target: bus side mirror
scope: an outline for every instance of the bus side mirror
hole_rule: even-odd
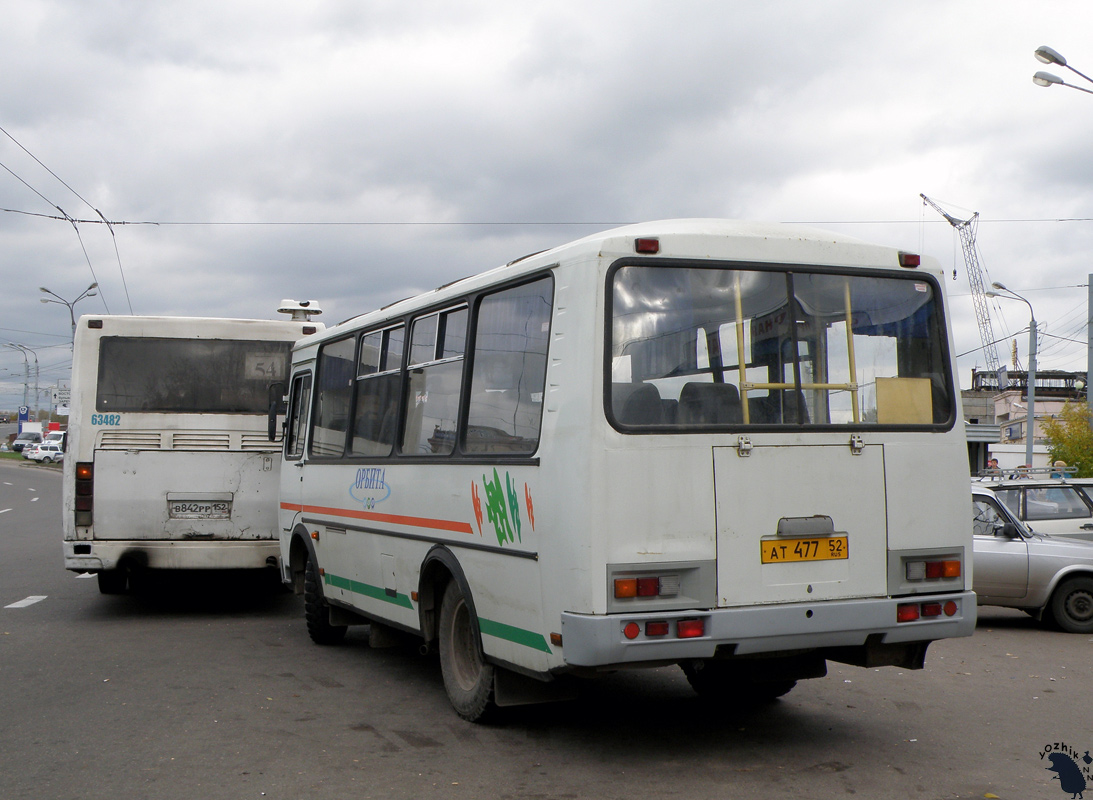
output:
[[[285,389],[285,382],[278,381],[270,384],[268,388],[268,439],[272,442],[276,441],[277,435],[277,417],[284,414],[287,409],[287,403],[284,395]]]

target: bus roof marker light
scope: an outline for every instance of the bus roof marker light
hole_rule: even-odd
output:
[[[635,240],[635,252],[645,254],[658,254],[660,249],[659,244],[659,239],[655,238],[639,238]]]
[[[920,255],[901,251],[898,255],[899,266],[906,268],[916,268],[920,266],[921,260]]]

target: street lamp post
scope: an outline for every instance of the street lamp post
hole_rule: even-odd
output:
[[[25,365],[24,372],[24,393],[22,406],[29,408],[28,400],[29,392],[29,360],[25,351],[15,345],[10,343],[1,345],[21,352],[24,358]]]
[[[40,286],[40,292],[47,294],[56,299],[52,299],[44,297],[39,299],[41,303],[54,303],[65,305],[68,309],[70,313],[70,317],[72,334],[72,345],[74,348],[74,339],[76,328],[76,323],[74,313],[74,306],[81,300],[98,294],[95,290],[98,286],[97,282],[93,282],[78,296],[70,302],[61,297],[47,288]]]
[[[1031,469],[1033,462],[1033,446],[1035,423],[1034,415],[1037,339],[1037,326],[1032,305],[1026,298],[1009,289],[999,282],[992,282],[995,291],[984,292],[986,296],[1021,300],[1029,307],[1030,313],[1029,367],[1027,375],[1027,399],[1026,448],[1026,463]]]
[[[1041,46],[1034,51],[1035,57],[1041,62],[1047,64],[1054,64],[1065,68],[1073,72],[1092,84],[1092,79],[1069,65],[1064,57],[1052,48],[1045,46]],[[1067,83],[1057,76],[1048,72],[1038,71],[1033,77],[1033,81],[1036,85],[1047,87],[1054,85],[1061,85],[1084,92],[1093,94],[1093,90]]]

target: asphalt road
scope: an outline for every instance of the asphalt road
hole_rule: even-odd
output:
[[[414,646],[370,650],[366,629],[353,629],[342,647],[318,648],[307,638],[300,601],[245,573],[168,577],[143,596],[102,596],[94,582],[63,571],[60,538],[60,471],[0,461],[0,798],[208,800],[250,798],[792,798],[1069,798],[1041,755],[1045,745],[1066,744],[1080,754],[1093,748],[1093,637],[1045,631],[1020,612],[984,609],[976,636],[933,645],[924,671],[858,669],[832,664],[827,678],[803,682],[784,699],[757,711],[727,715],[699,701],[676,668],[622,673],[591,683],[577,702],[511,710],[496,725],[473,725],[460,720],[447,706],[436,658],[419,656]]]

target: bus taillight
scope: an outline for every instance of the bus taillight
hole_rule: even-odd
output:
[[[897,606],[897,622],[901,623],[917,621],[924,618],[930,618],[944,616],[951,617],[955,616],[959,610],[959,605],[952,599],[943,604],[938,601],[931,601],[919,603],[902,603]]]
[[[945,560],[911,561],[906,562],[906,578],[910,581],[931,580],[960,577],[962,573],[962,566],[959,559],[946,559]]]
[[[92,523],[93,499],[93,464],[89,462],[78,462],[75,467],[75,495],[74,499],[75,525],[79,527],[89,527]]]
[[[680,593],[681,581],[679,574],[668,574],[666,575],[617,578],[613,580],[614,597],[618,599],[629,598],[677,597]]]

